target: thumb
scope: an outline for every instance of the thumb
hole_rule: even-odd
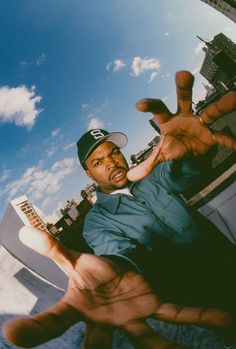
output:
[[[161,154],[161,149],[163,141],[161,141],[158,146],[156,146],[149,157],[145,160],[136,166],[130,169],[127,173],[127,177],[131,182],[138,181],[142,179],[152,172],[156,165],[161,162],[164,161],[163,157]],[[163,136],[164,140],[165,136]]]
[[[82,319],[77,311],[73,308],[65,303],[62,300],[50,308],[46,311],[30,317],[20,318],[10,320],[4,323],[2,327],[2,331],[5,338],[10,342],[18,346],[26,348],[31,348],[46,342],[52,339],[60,336],[71,326]]]
[[[20,229],[19,234],[19,238],[23,244],[32,249],[36,252],[51,259],[64,271],[66,275],[70,276],[73,271],[75,263],[78,258],[82,253],[72,251],[68,249],[61,243],[45,232],[29,226],[25,226]]]

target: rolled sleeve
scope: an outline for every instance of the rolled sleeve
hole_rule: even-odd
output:
[[[152,173],[153,178],[167,190],[178,193],[180,193],[186,190],[193,184],[193,180],[199,176],[203,168],[203,161],[199,160],[199,158],[191,158],[178,161],[168,161],[160,164],[156,166]]]
[[[178,160],[172,161],[168,161],[158,164],[155,168],[152,173],[153,178],[160,184],[164,186],[168,190],[178,193],[182,192],[186,190],[193,184],[193,180],[201,175],[205,175],[209,176],[209,172],[211,171],[212,167],[212,158],[216,155],[218,151],[218,146],[213,146],[204,156],[191,156]]]

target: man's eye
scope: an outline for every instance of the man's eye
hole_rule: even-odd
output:
[[[98,161],[94,163],[94,167],[98,167],[101,163],[101,161]]]
[[[118,148],[114,150],[113,153],[115,155],[116,155],[120,154],[120,150]]]

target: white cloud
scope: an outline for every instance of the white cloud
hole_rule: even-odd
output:
[[[171,75],[170,73],[165,73],[167,74],[162,74],[161,77],[163,79],[169,78]]]
[[[73,167],[75,164],[75,160],[77,159],[73,158],[65,158],[65,159],[55,162],[55,163],[52,167],[52,171],[55,171],[62,170],[68,167],[69,168]]]
[[[107,69],[109,71],[111,68],[113,64],[113,62],[109,62],[106,67],[106,71]]]
[[[120,59],[115,59],[114,61],[109,63],[108,65],[107,63],[106,70],[110,71],[112,69],[113,72],[117,72],[119,71],[127,65],[125,64],[124,60]]]
[[[42,215],[41,218],[45,224],[50,223],[54,224],[62,217],[60,216],[54,211],[49,215]],[[52,199],[48,198],[43,202],[42,207],[42,209],[46,210],[49,205],[50,205],[51,201],[51,200]]]
[[[198,53],[202,52],[202,48],[206,46],[205,45],[203,42],[199,42],[201,43],[197,43],[199,44],[194,48],[195,54],[200,54]]]
[[[124,65],[126,65],[124,61],[119,59],[115,59],[117,60],[114,60],[114,66],[113,71],[116,72],[117,72],[124,67],[126,66]]]
[[[19,62],[20,65],[24,67],[26,67],[30,65],[30,63],[24,60],[23,60]]]
[[[88,110],[90,108],[90,104],[86,103],[83,103],[81,106],[83,110]]]
[[[158,73],[158,72],[155,71],[151,73],[150,78],[148,82],[149,83],[150,83],[157,77]]]
[[[11,87],[5,86],[0,88],[0,122],[5,123],[14,123],[18,126],[24,126],[30,129],[35,123],[37,118],[42,110],[37,109],[36,104],[40,102],[41,97],[35,95],[36,91],[35,86],[32,86],[29,90],[26,86],[22,85],[17,87]]]
[[[56,153],[58,149],[58,147],[54,146],[53,146],[47,150],[47,154],[49,158],[50,157]]]
[[[169,38],[170,34],[169,32],[165,32],[164,34],[167,38],[168,36]]]
[[[45,53],[43,53],[37,58],[36,63],[37,67],[38,66],[42,65],[45,61],[46,57]]]
[[[203,87],[202,89],[202,86],[196,87],[196,85],[193,92],[193,96],[194,104],[196,104],[201,100],[205,99],[206,95],[206,91]]]
[[[41,218],[46,224],[47,222],[55,224],[62,216],[60,210],[66,206],[67,202],[68,201],[57,201],[51,214],[42,216]],[[46,210],[47,208],[51,203],[51,197],[48,197],[43,201],[41,206],[42,208],[42,209]]]
[[[60,128],[56,128],[58,129],[54,129],[51,133],[51,136],[54,137],[55,137],[61,134],[61,132],[62,132]]]
[[[41,166],[34,166],[26,170],[20,178],[8,184],[5,189],[3,194],[8,194],[9,200],[17,196],[15,195],[20,195],[24,194],[29,196],[31,200],[37,200],[42,199],[46,200],[47,196],[57,193],[60,189],[63,183],[63,180],[70,174],[75,171],[78,165],[77,158],[65,158],[65,159],[58,161],[49,169],[42,169]]]
[[[3,183],[4,182],[9,178],[11,171],[10,169],[4,169],[0,175],[0,183]]]
[[[159,59],[155,58],[148,58],[146,57],[142,59],[141,57],[137,56],[138,57],[134,57],[131,67],[132,73],[131,75],[136,76],[138,76],[148,70],[156,70],[160,69],[161,65]]]
[[[102,128],[104,125],[102,121],[103,120],[98,119],[100,118],[95,117],[93,119],[92,117],[89,121],[88,128],[88,130]]]
[[[44,200],[43,201],[40,208],[38,207],[34,204],[34,208],[36,212],[40,217],[43,221],[43,222],[47,223],[48,221],[49,220],[45,220],[43,219],[47,217],[44,212],[44,209],[50,204],[50,200],[51,200],[50,196],[48,197]]]
[[[105,111],[109,104],[109,100],[107,99],[105,99],[100,105],[96,106],[91,105],[89,111],[88,117],[89,119],[98,117],[98,115],[103,115]]]
[[[101,104],[96,105],[95,106],[93,101],[90,103],[83,104],[81,105],[85,107],[83,109],[87,110],[88,112],[87,118],[88,120],[88,130],[95,128],[102,128],[104,125],[102,118],[105,117],[106,111],[109,105],[109,99],[107,98],[101,102]],[[65,149],[65,150],[75,145],[73,144],[71,144],[63,148]]]
[[[193,69],[191,72],[194,76],[196,74],[199,73],[200,69],[202,65],[202,62],[199,62]]]
[[[64,145],[63,148],[65,150],[71,149],[71,148],[75,147],[75,142],[71,142],[71,143]]]

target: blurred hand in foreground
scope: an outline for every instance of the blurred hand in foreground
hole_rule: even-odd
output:
[[[42,313],[32,316],[10,320],[3,325],[3,332],[7,339],[16,345],[27,348],[39,345],[61,335],[71,326],[80,321],[88,322],[88,327],[83,348],[112,348],[112,328],[118,327],[127,333],[135,347],[140,349],[165,348],[180,349],[185,347],[170,342],[157,334],[146,322],[146,318],[150,317],[175,323],[189,323],[224,328],[230,323],[230,315],[224,310],[208,308],[202,308],[180,307],[176,305],[164,303],[152,290],[142,275],[131,271],[126,271],[108,259],[88,254],[83,254],[66,249],[63,245],[56,241],[48,234],[31,227],[23,227],[20,232],[20,238],[23,243],[37,252],[54,260],[69,277],[69,283],[68,290],[60,301]]]

